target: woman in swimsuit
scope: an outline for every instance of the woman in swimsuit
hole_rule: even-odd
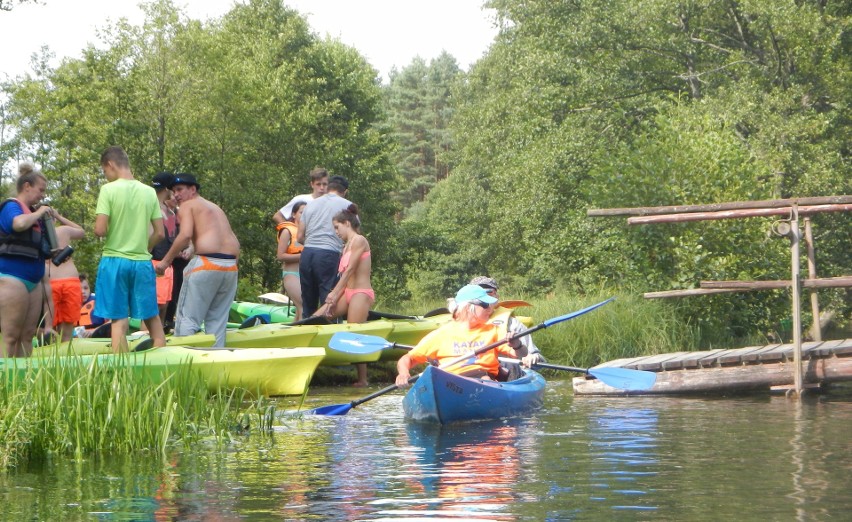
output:
[[[330,317],[341,317],[345,315],[348,323],[366,323],[370,308],[375,300],[375,295],[371,285],[371,250],[368,241],[360,232],[360,222],[357,205],[353,204],[332,218],[336,233],[345,243],[339,266],[339,281],[327,297],[325,303],[315,314]],[[358,380],[354,386],[367,386],[366,364],[358,364]]]
[[[61,222],[68,223],[49,206],[34,207],[44,198],[47,182],[45,176],[30,163],[22,163],[19,168],[16,197],[5,201],[0,208],[0,329],[3,333],[4,357],[30,356],[32,349],[32,340],[36,332],[39,318],[42,312],[44,292],[42,280],[45,272],[45,259],[51,250],[43,236],[47,233],[44,219],[55,217]]]
[[[294,304],[296,308],[296,314],[294,320],[299,321],[302,315],[302,305],[299,269],[302,247],[296,240],[294,232],[298,224],[306,202],[298,201],[292,208],[292,219],[278,225],[279,229],[277,258],[282,264],[282,281],[283,291]]]

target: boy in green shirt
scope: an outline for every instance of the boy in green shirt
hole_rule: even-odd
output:
[[[115,352],[127,351],[126,335],[130,317],[142,317],[147,327],[154,346],[165,346],[165,337],[157,306],[155,272],[151,262],[150,250],[164,238],[163,221],[158,199],[153,188],[134,179],[127,154],[121,147],[109,147],[101,156],[101,166],[108,183],[100,189],[96,210],[95,235],[106,239],[98,270],[96,289],[95,315],[112,320],[112,347]],[[149,235],[149,226],[153,227],[153,233]]]

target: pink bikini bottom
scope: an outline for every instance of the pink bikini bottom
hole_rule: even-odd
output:
[[[356,289],[344,288],[344,294],[347,304],[351,302],[352,297],[356,294],[361,293],[366,295],[370,298],[371,302],[375,302],[375,294],[373,289]]]

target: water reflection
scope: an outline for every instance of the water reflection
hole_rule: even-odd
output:
[[[378,515],[428,515],[432,517],[460,517],[479,520],[512,520],[511,508],[519,499],[518,483],[531,477],[522,477],[522,462],[524,458],[535,459],[538,454],[533,441],[534,421],[513,420],[505,422],[466,424],[444,427],[409,423],[396,444],[406,448],[400,467],[400,476],[405,482],[407,494],[401,501],[408,504],[405,509],[384,510]]]
[[[344,417],[321,417],[282,420],[272,436],[239,438],[224,446],[203,445],[179,450],[165,458],[143,453],[125,459],[103,455],[77,462],[59,457],[0,475],[0,498],[3,520],[440,520],[711,520],[847,520],[852,501],[847,491],[852,472],[852,446],[848,434],[852,421],[852,394],[796,402],[782,397],[693,398],[687,399],[645,398],[572,399],[569,383],[549,382],[545,408],[531,419],[440,428],[403,422],[399,396],[390,394],[365,404]],[[352,398],[337,396],[320,399],[321,404],[339,403]]]

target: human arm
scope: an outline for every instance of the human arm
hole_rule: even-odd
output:
[[[305,241],[305,228],[304,219],[305,217],[303,212],[303,218],[298,222],[296,241],[304,245]]]
[[[337,283],[327,297],[325,303],[331,307],[337,302],[347,287],[349,281],[356,272],[362,260],[361,256],[367,251],[369,244],[364,236],[358,235],[351,240],[349,246],[349,262],[344,270],[340,275]]]
[[[12,219],[12,229],[16,232],[20,232],[32,228],[42,217],[55,215],[55,211],[50,207],[44,204],[34,211],[29,213],[23,213],[23,208],[20,213]]]
[[[58,229],[57,232],[63,231],[61,232],[67,235],[68,241],[81,239],[85,237],[85,232],[83,227],[68,219],[56,212],[55,215],[55,219],[60,222],[63,226]]]
[[[148,250],[149,252],[154,249],[155,246],[165,238],[165,232],[162,218],[151,220],[152,231],[149,237],[148,244]]]
[[[181,223],[180,230],[169,250],[158,264],[156,270],[161,276],[177,256],[182,254],[182,251],[190,247],[193,233],[194,225],[191,202],[185,202],[179,209],[178,214]]]
[[[284,222],[285,220],[284,216],[283,215],[280,210],[276,211],[272,218],[273,222],[277,225]]]
[[[94,233],[98,237],[104,237],[107,235],[109,227],[109,216],[105,214],[97,214],[95,222]]]
[[[523,354],[518,356],[522,359],[523,366],[531,367],[538,362],[546,362],[538,347],[533,342],[531,335],[524,335],[518,339],[518,343],[523,347]],[[508,331],[512,335],[522,332],[527,329],[516,317],[510,316],[507,326]]]
[[[410,354],[405,354],[398,360],[397,365],[398,374],[395,381],[395,384],[400,387],[406,387],[409,385],[408,381],[410,378],[410,371],[414,364],[411,358]]]

